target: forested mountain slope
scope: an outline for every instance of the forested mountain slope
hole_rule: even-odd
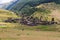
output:
[[[27,12],[30,13],[28,12],[33,10],[32,14],[36,8],[34,7],[37,6],[38,6],[42,4],[47,3],[47,4],[51,2],[53,2],[57,4],[59,4],[60,2],[60,0],[17,0],[17,4],[16,2],[11,8],[11,4],[8,8],[7,6],[7,10],[10,10],[19,14],[22,13],[27,13]],[[30,10],[28,11],[26,12],[26,10]]]

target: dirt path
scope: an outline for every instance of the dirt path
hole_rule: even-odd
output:
[[[12,29],[0,29],[0,39],[3,40],[60,40],[60,32],[53,32],[49,31],[51,32],[45,31],[28,31],[26,30],[24,31]]]

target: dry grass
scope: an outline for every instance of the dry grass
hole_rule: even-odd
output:
[[[50,31],[51,32],[45,31],[35,31],[23,30],[25,31],[15,29],[9,28],[0,28],[0,39],[5,40],[60,40],[60,32],[52,32]]]
[[[4,10],[0,9],[0,22],[5,20],[9,18],[19,18],[15,13],[7,10]]]

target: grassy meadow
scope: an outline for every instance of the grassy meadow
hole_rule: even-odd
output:
[[[44,25],[32,26],[22,25],[19,23],[11,23],[7,22],[9,23],[3,22],[9,18],[14,18],[12,19],[17,18],[21,18],[18,16],[13,12],[5,10],[0,9],[0,40],[60,40],[60,25],[55,25],[57,24],[51,25]],[[25,30],[22,30],[23,29]]]

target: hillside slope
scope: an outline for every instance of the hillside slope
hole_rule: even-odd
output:
[[[17,26],[13,23],[5,23],[4,21],[8,19],[9,18],[19,18],[15,13],[7,10],[4,10],[0,9],[0,27],[12,27]]]
[[[23,13],[24,11],[28,10],[29,10],[29,7],[32,11],[31,7],[33,7],[34,9],[34,7],[39,5],[42,4],[46,3],[55,2],[57,4],[59,4],[60,2],[60,0],[20,0],[20,1],[16,3],[11,7],[12,6],[8,6],[11,8],[6,7],[9,9],[7,10],[10,10],[19,14],[19,13]],[[26,10],[25,10],[25,9],[26,9]]]
[[[5,10],[0,9],[0,20],[5,20],[5,19],[10,17],[13,18],[17,18],[18,16],[13,12]]]
[[[53,2],[50,2],[50,3],[45,3],[35,7],[39,9],[39,8],[46,9],[50,11],[50,13],[49,16],[54,17],[57,21],[60,20],[60,4],[57,4]],[[43,12],[45,12],[43,11]],[[40,14],[38,13],[38,14]],[[48,12],[49,13],[49,12]],[[44,14],[45,14],[45,13]]]

